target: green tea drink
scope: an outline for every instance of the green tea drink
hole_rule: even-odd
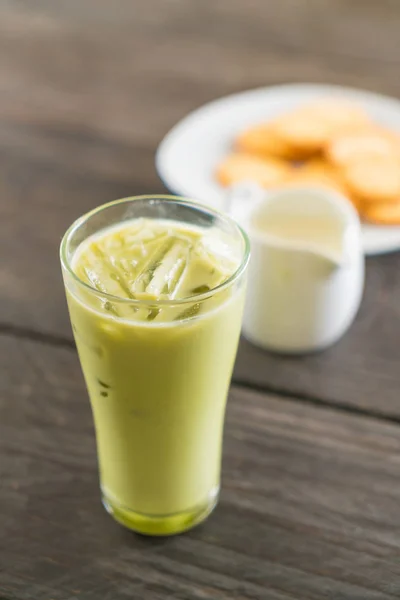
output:
[[[215,505],[219,489],[222,435],[226,399],[238,343],[244,299],[244,278],[235,281],[235,275],[243,265],[243,238],[235,240],[216,226],[205,228],[192,223],[139,216],[101,229],[81,242],[71,256],[70,267],[74,278],[65,275],[68,305],[74,334],[94,416],[102,493],[105,505],[115,518],[127,526],[143,533],[156,534],[176,533],[190,527],[204,518]]]

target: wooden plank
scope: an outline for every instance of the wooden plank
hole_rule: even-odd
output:
[[[400,529],[397,518],[400,495],[399,459],[400,446],[399,427],[377,420],[309,406],[301,403],[233,388],[229,398],[224,450],[222,501],[213,516],[202,526],[185,535],[171,539],[151,540],[130,534],[115,524],[100,506],[91,415],[75,352],[1,336],[0,419],[0,596],[9,600],[74,600],[134,598],[160,600],[165,598],[265,600],[317,599],[388,600],[400,595]]]
[[[1,91],[0,118],[8,122],[52,123],[83,129],[91,128],[123,140],[134,139],[136,143],[151,139],[153,149],[163,134],[188,111],[208,100],[233,91],[274,83],[292,81],[325,81],[357,85],[399,95],[397,38],[400,15],[399,5],[395,3],[385,10],[385,3],[320,0],[284,0],[277,5],[258,0],[250,8],[238,0],[211,1],[179,0],[169,4],[168,11],[160,0],[138,5],[125,0],[110,4],[103,1],[57,2],[57,9],[48,0],[38,3],[9,3],[3,8],[0,21]]]
[[[200,4],[194,0],[175,0],[166,7],[162,2],[154,2],[151,6],[144,3],[133,3],[128,0],[114,0],[112,7],[107,0],[59,0],[56,7],[51,0],[37,0],[34,5],[28,0],[23,0],[16,3],[3,3],[3,17],[12,26],[12,33],[18,33],[28,26],[50,30],[61,21],[66,26],[84,29],[89,37],[97,32],[88,30],[90,25],[102,34],[104,30],[113,33],[116,29],[131,33],[132,38],[142,32],[148,35],[158,36],[166,33],[173,40],[184,36],[191,40],[200,38],[208,41],[221,37],[226,45],[257,47],[271,45],[294,51],[308,51],[324,55],[355,57],[365,61],[385,60],[389,62],[399,61],[396,42],[400,17],[400,9],[396,0],[364,0],[356,2],[352,0],[282,0],[276,5],[259,0],[253,0],[250,7],[239,0],[220,0],[217,4],[211,0],[203,0]]]

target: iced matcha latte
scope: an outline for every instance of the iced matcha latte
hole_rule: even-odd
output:
[[[226,399],[240,332],[245,286],[245,274],[248,258],[248,242],[240,228],[229,219],[196,204],[173,197],[138,197],[115,202],[99,208],[78,220],[67,232],[61,245],[61,259],[71,321],[94,416],[103,502],[110,513],[124,525],[142,533],[158,535],[178,533],[193,526],[207,516],[216,503],[219,489],[222,436]]]

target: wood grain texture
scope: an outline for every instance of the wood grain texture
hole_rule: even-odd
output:
[[[397,76],[399,57],[397,44],[400,10],[398,3],[366,1],[361,2],[322,0],[282,0],[279,5],[261,0],[253,0],[250,7],[240,0],[212,1],[182,0],[145,2],[121,0],[110,3],[104,0],[60,1],[56,4],[48,0],[37,2],[4,2],[0,4],[0,54],[2,58],[0,78],[0,119],[8,124],[56,125],[59,129],[91,131],[127,142],[150,145],[153,150],[163,134],[188,111],[220,95],[256,86],[289,81],[324,81],[352,84],[400,95],[400,83]]]
[[[219,508],[204,525],[184,536],[163,540],[147,540],[124,531],[107,516],[99,502],[94,436],[88,401],[71,339],[58,262],[58,246],[63,232],[77,216],[99,204],[123,196],[165,191],[154,170],[154,153],[160,139],[185,113],[216,97],[252,87],[291,81],[327,82],[352,85],[400,96],[398,33],[400,25],[400,4],[394,0],[281,0],[277,2],[230,0],[112,0],[0,0],[0,600],[176,600],[389,600],[400,597],[400,534],[398,510],[400,497],[398,366],[400,362],[399,257],[395,255],[368,260],[366,293],[359,316],[349,335],[327,353],[301,358],[282,358],[260,351],[242,339],[235,372],[236,382],[286,395],[264,394],[234,386],[230,395],[224,448],[223,491]]]
[[[202,526],[183,536],[153,541],[129,533],[112,522],[99,503],[94,437],[89,406],[75,352],[1,336],[0,409],[0,598],[24,600],[152,599],[211,600],[230,598],[244,600],[320,600],[324,598],[368,600],[389,600],[400,595],[400,530],[397,517],[400,498],[399,427],[376,420],[308,406],[292,401],[233,388],[229,398],[224,451],[222,501],[213,516]]]

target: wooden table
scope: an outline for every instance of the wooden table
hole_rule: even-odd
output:
[[[271,600],[332,599],[387,600],[400,597],[400,259],[398,254],[367,260],[367,288],[361,310],[351,332],[329,352],[303,358],[279,358],[241,342],[228,405],[224,450],[222,495],[219,507],[206,523],[184,536],[150,541],[121,529],[106,515],[99,501],[93,428],[89,407],[68,322],[58,262],[58,244],[70,221],[94,206],[117,197],[164,190],[154,170],[154,148],[171,126],[190,110],[218,96],[256,86],[291,81],[344,83],[400,96],[399,56],[400,4],[390,0],[354,2],[347,0],[163,0],[60,0],[0,1],[0,494],[0,600],[167,600]]]

